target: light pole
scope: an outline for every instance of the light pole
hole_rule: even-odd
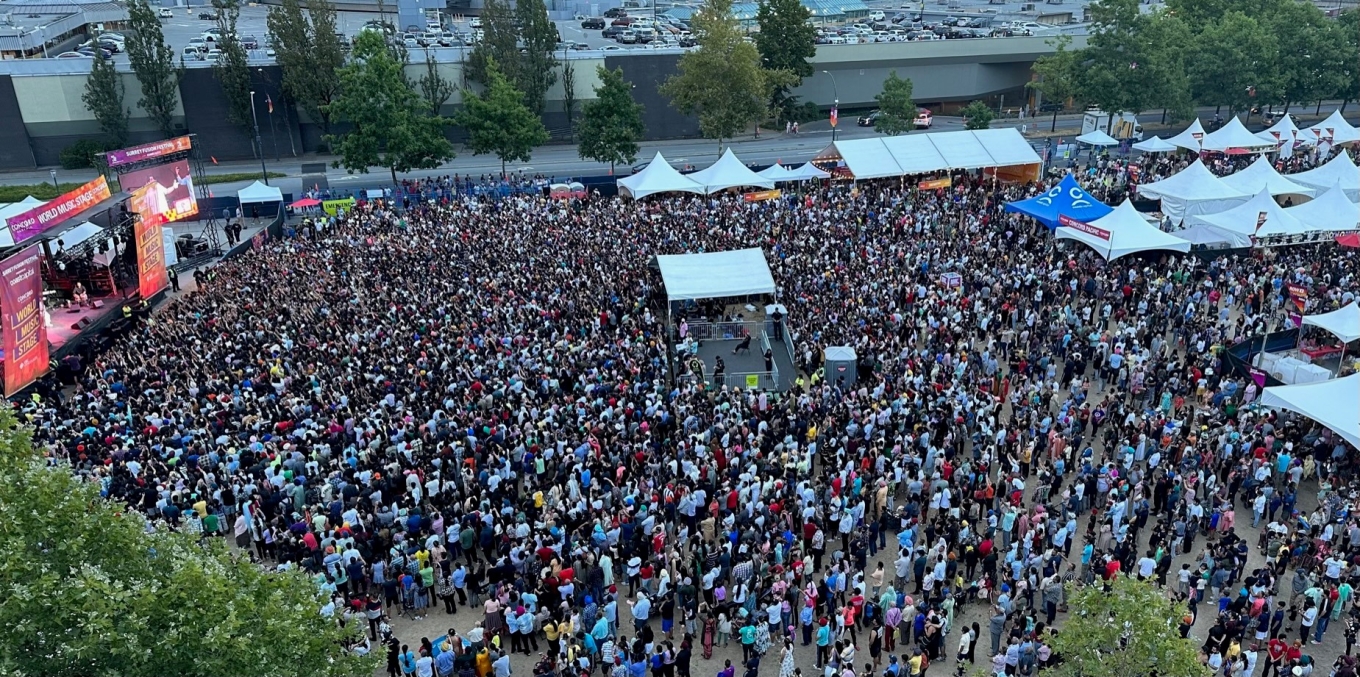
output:
[[[258,123],[258,118],[255,103],[255,91],[251,89],[250,94],[255,145],[258,151],[261,163],[262,173],[262,179],[266,185],[269,185],[268,177]]]
[[[59,186],[57,180],[57,172],[55,168],[49,169],[51,179],[53,184],[54,188],[59,191]]]
[[[831,123],[833,136],[831,141],[835,142],[837,134],[838,114],[838,105],[839,101],[837,84],[834,75],[827,70],[820,71],[829,76],[833,85],[833,94],[834,100],[831,115]]]

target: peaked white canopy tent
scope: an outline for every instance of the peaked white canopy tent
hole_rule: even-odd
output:
[[[1223,152],[1232,149],[1239,149],[1251,151],[1264,151],[1273,150],[1276,145],[1274,141],[1266,141],[1247,130],[1239,118],[1234,115],[1229,117],[1228,121],[1217,130],[1204,136],[1202,146],[1204,150]]]
[[[1265,189],[1272,195],[1299,195],[1313,197],[1317,191],[1310,187],[1303,186],[1290,180],[1278,172],[1272,163],[1263,155],[1246,168],[1222,178],[1222,182],[1232,188],[1253,194]]]
[[[1338,184],[1352,202],[1360,200],[1360,171],[1346,152],[1340,152],[1325,164],[1308,171],[1287,175],[1290,180],[1302,185],[1322,190]]]
[[[1262,238],[1300,235],[1310,231],[1308,227],[1281,207],[1267,191],[1263,189],[1248,201],[1223,212],[1191,217],[1187,222],[1189,227],[1177,234],[1196,244],[1226,244],[1232,247],[1249,247],[1253,245],[1253,237]]]
[[[655,257],[669,300],[680,301],[775,293],[775,285],[771,272],[762,250],[757,248],[730,251],[676,255],[659,255]]]
[[[1168,143],[1177,147],[1195,151],[1197,152],[1202,149],[1201,142],[1205,135],[1203,126],[1197,117],[1184,131],[1166,140]]]
[[[1229,209],[1248,200],[1252,194],[1229,187],[1207,169],[1201,161],[1197,160],[1184,170],[1163,180],[1139,186],[1138,193],[1148,198],[1161,200],[1161,211],[1175,223],[1180,223],[1190,216],[1215,213]]]
[[[818,180],[830,178],[831,174],[817,167],[811,162],[806,162],[799,167],[791,171],[791,180],[798,181]]]
[[[684,192],[700,194],[706,193],[704,187],[682,175],[669,164],[659,151],[650,163],[640,172],[617,180],[616,183],[620,190],[634,199],[640,199],[656,193],[675,192]]]
[[[1137,143],[1133,144],[1132,148],[1147,153],[1153,153],[1172,152],[1177,151],[1179,147],[1165,140],[1158,137],[1151,137]]]
[[[1040,167],[1042,160],[1017,129],[998,129],[912,134],[837,141],[818,154],[817,159],[842,162],[855,179],[883,178],[943,171],[1022,166]]]
[[[1085,224],[1065,220],[1054,232],[1056,238],[1077,240],[1089,246],[1107,260],[1114,260],[1127,255],[1150,250],[1168,250],[1185,252],[1190,249],[1191,243],[1175,235],[1163,231],[1148,222],[1141,213],[1137,211],[1129,200],[1126,200],[1105,216]]]
[[[238,191],[238,199],[241,204],[283,202],[282,192],[278,187],[268,186],[257,180],[246,187]]]
[[[1109,146],[1117,146],[1121,142],[1101,130],[1097,129],[1076,137],[1077,142],[1089,145],[1102,147]]]
[[[1360,447],[1360,416],[1356,416],[1360,408],[1360,373],[1343,378],[1300,385],[1269,387],[1264,390],[1261,401],[1264,406],[1293,411],[1314,420],[1333,431],[1353,446]]]
[[[702,170],[694,172],[684,177],[702,187],[706,195],[737,187],[758,187],[768,189],[774,188],[775,181],[759,175],[741,162],[729,147],[714,164]]]
[[[30,195],[20,202],[0,205],[0,247],[14,246],[15,242],[7,223],[8,218],[13,217],[36,208],[47,202],[35,198]]]
[[[1269,128],[1256,134],[1257,137],[1275,144],[1282,142],[1289,142],[1295,139],[1299,130],[1297,126],[1290,115],[1283,115],[1280,120]]]
[[[1309,125],[1308,134],[1315,140],[1320,138],[1324,139],[1330,137],[1333,144],[1340,144],[1360,141],[1360,131],[1345,120],[1337,108],[1329,117],[1314,125]]]
[[[1339,185],[1334,185],[1311,200],[1302,204],[1285,209],[1285,212],[1293,216],[1303,223],[1311,231],[1334,232],[1345,232],[1360,230],[1360,206],[1348,199]]]
[[[776,163],[757,173],[761,177],[777,182],[788,181],[792,181],[791,175],[793,171],[779,163]]]
[[[1360,303],[1353,301],[1351,303],[1337,310],[1316,315],[1303,316],[1303,324],[1321,328],[1338,337],[1342,342],[1347,343],[1360,339]],[[1356,416],[1360,416],[1359,410]]]

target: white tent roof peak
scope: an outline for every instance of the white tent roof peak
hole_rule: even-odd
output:
[[[1162,200],[1162,211],[1176,224],[1195,214],[1209,214],[1231,208],[1247,200],[1252,193],[1231,188],[1208,170],[1199,159],[1185,169],[1163,180],[1139,186],[1138,193],[1150,198]]]
[[[1181,235],[1194,243],[1219,243],[1226,242],[1235,247],[1251,247],[1253,237],[1291,236],[1309,232],[1309,227],[1279,206],[1273,197],[1264,188],[1249,200],[1226,211],[1191,217],[1188,222],[1191,226]],[[1266,219],[1261,220],[1262,213]]]
[[[282,202],[283,199],[281,191],[278,187],[269,186],[264,184],[261,181],[257,180],[238,191],[238,199],[241,204],[276,202]]]
[[[1086,144],[1096,146],[1118,146],[1120,142],[1102,130],[1097,129],[1076,137],[1076,141]]]
[[[1239,118],[1233,114],[1223,126],[1203,138],[1203,150],[1224,151],[1232,148],[1253,149],[1272,148],[1276,145],[1274,141],[1266,141],[1247,130]]]
[[[1087,224],[1062,224],[1055,231],[1055,237],[1062,239],[1073,239],[1087,244],[1108,260],[1114,260],[1127,255],[1149,250],[1170,250],[1184,252],[1190,249],[1190,242],[1164,231],[1149,223],[1145,217],[1133,207],[1132,202],[1127,199],[1108,214]]]
[[[787,181],[792,180],[789,176],[793,173],[790,169],[777,162],[766,169],[756,173],[761,177],[775,181]]]
[[[1315,189],[1291,181],[1276,170],[1273,164],[1266,156],[1262,155],[1247,168],[1222,178],[1223,183],[1238,190],[1254,194],[1266,189],[1273,195],[1296,194],[1312,196],[1316,193]]]
[[[831,177],[830,173],[818,168],[810,161],[805,163],[795,170],[790,170],[790,180],[799,181],[825,179]]]
[[[1284,142],[1292,141],[1299,129],[1290,115],[1283,115],[1280,120],[1269,128],[1255,135],[1259,138],[1273,143]],[[1274,133],[1278,133],[1280,138],[1276,139]]]
[[[1154,136],[1137,143],[1133,144],[1133,148],[1143,152],[1150,153],[1171,152],[1177,150],[1178,146],[1174,145],[1163,139]]]
[[[775,293],[775,286],[771,272],[762,250],[758,248],[676,255],[659,255],[655,257],[661,274],[666,292],[670,300],[693,300]]]
[[[686,178],[702,187],[705,193],[710,194],[731,188],[749,186],[769,189],[774,187],[774,181],[757,174],[740,161],[729,147],[714,164],[702,170],[689,174]]]
[[[1303,223],[1311,231],[1336,232],[1347,232],[1360,229],[1360,206],[1350,200],[1337,183],[1309,201],[1286,209],[1285,212],[1293,216]]]
[[[1360,339],[1360,303],[1354,301],[1339,309],[1324,314],[1303,316],[1303,324],[1319,327],[1333,334],[1346,343]]]
[[[1339,184],[1350,200],[1355,201],[1360,194],[1360,170],[1354,163],[1347,152],[1339,152],[1336,156],[1324,164],[1308,171],[1287,175],[1288,180],[1317,189],[1325,189],[1335,184]]]
[[[661,153],[657,152],[652,161],[640,172],[617,180],[617,185],[635,200],[657,193],[674,192],[685,192],[701,194],[705,192],[702,186],[682,175],[669,164]]]
[[[1360,418],[1355,413],[1360,410],[1360,373],[1342,378],[1300,385],[1269,387],[1264,390],[1261,402],[1264,406],[1293,411],[1314,420],[1335,432],[1352,445],[1360,448]]]
[[[1196,151],[1201,150],[1201,140],[1204,135],[1204,129],[1198,118],[1195,118],[1187,129],[1166,140],[1170,144],[1178,147]],[[1197,134],[1200,138],[1195,138]]]
[[[1330,134],[1333,144],[1340,144],[1360,140],[1360,131],[1351,125],[1341,114],[1338,108],[1326,119],[1309,127],[1309,134],[1315,139],[1329,137],[1328,129],[1333,130]]]

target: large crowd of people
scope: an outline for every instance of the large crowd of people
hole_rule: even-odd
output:
[[[737,195],[551,200],[538,194],[480,195],[446,179],[407,187],[431,199],[359,202],[353,210],[222,264],[86,368],[74,383],[21,406],[50,455],[163,527],[229,539],[265,565],[301,568],[313,575],[336,622],[359,624],[368,637],[352,649],[387,653],[389,675],[508,677],[516,668],[539,675],[778,677],[912,677],[976,665],[995,674],[1028,675],[1057,660],[1051,632],[1065,620],[1066,587],[1127,574],[1155,582],[1187,612],[1181,636],[1193,634],[1207,664],[1228,677],[1323,674],[1351,677],[1360,526],[1351,510],[1356,450],[1308,420],[1253,407],[1260,388],[1228,366],[1224,348],[1273,326],[1287,311],[1286,282],[1307,286],[1315,313],[1354,299],[1360,258],[1326,243],[1215,257],[1155,253],[1109,262],[1002,208],[1041,189],[960,173],[951,188],[927,191],[897,181],[795,186],[776,200],[746,203]],[[668,373],[664,293],[652,255],[763,248],[783,302],[800,377],[790,392],[748,392]],[[1118,200],[1134,177],[1172,174],[1186,158],[1101,158],[1073,168],[1095,196]],[[824,376],[820,354],[826,346],[853,346],[862,364],[856,384]],[[1331,629],[1338,660],[1320,663],[1315,647]],[[941,285],[942,272],[958,273],[961,286]]]

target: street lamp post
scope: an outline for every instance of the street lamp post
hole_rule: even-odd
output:
[[[57,180],[57,172],[55,168],[49,169],[51,179],[53,184],[54,188],[59,191],[59,186]]]
[[[837,134],[838,116],[838,107],[839,101],[837,84],[834,75],[827,70],[820,71],[829,76],[833,85],[833,96],[834,98],[832,112],[832,141],[835,142]]]
[[[255,103],[255,91],[251,89],[250,94],[254,132],[254,140],[260,159],[262,171],[262,179],[266,185],[269,185],[268,174],[265,163],[265,158],[259,129],[257,113]]]

